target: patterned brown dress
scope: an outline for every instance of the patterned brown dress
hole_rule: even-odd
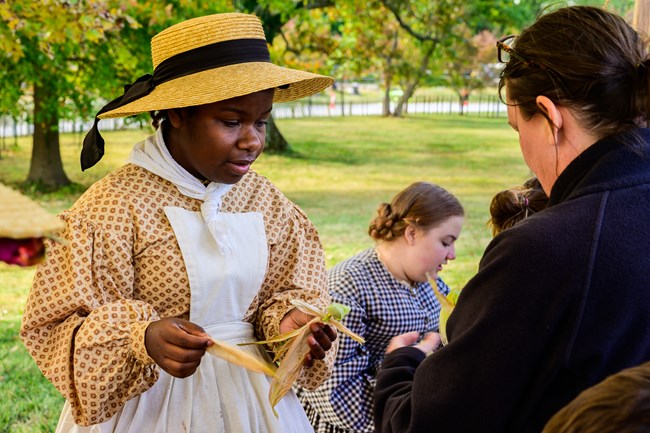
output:
[[[166,205],[199,212],[201,201],[182,195],[173,184],[136,165],[128,164],[93,185],[70,209],[60,215],[67,225],[59,235],[68,241],[66,245],[48,243],[48,259],[38,268],[26,307],[21,330],[21,338],[42,372],[64,396],[70,404],[76,423],[86,425],[102,422],[110,418],[130,399],[148,390],[158,379],[159,369],[148,355],[144,343],[144,332],[149,323],[162,317],[176,317],[189,319],[190,299],[189,281],[180,248],[164,212]],[[243,320],[252,324],[258,339],[266,339],[278,333],[280,319],[291,309],[290,298],[300,298],[322,308],[330,304],[326,289],[324,255],[317,232],[304,213],[263,176],[250,172],[223,197],[222,212],[258,212],[262,214],[268,246],[268,263],[261,289],[248,308]],[[330,375],[335,350],[330,350],[325,360],[316,362],[312,368],[303,370],[299,383],[313,390]]]

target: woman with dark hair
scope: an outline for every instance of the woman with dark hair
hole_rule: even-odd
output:
[[[523,157],[549,197],[548,208],[497,235],[485,250],[476,275],[464,287],[446,326],[449,343],[438,350],[440,336],[432,334],[416,344],[409,335],[394,338],[378,375],[375,393],[375,418],[378,432],[474,432],[489,433],[540,432],[550,417],[582,391],[621,370],[650,360],[650,220],[650,133],[648,129],[650,61],[647,42],[620,17],[600,8],[576,6],[550,11],[516,37],[507,37],[498,42],[499,60],[505,63],[500,79],[501,96],[508,105],[508,122],[518,134]]]
[[[415,182],[397,194],[390,203],[379,204],[375,217],[370,221],[368,232],[376,245],[339,263],[328,272],[328,287],[333,300],[352,307],[345,319],[346,326],[366,340],[363,346],[346,336],[341,336],[333,374],[323,385],[313,391],[302,390],[299,396],[317,433],[374,432],[372,402],[376,373],[391,337],[408,332],[422,334],[438,330],[441,307],[433,290],[438,290],[447,296],[449,288],[438,274],[449,260],[455,260],[455,242],[460,235],[464,213],[463,207],[455,196],[439,186],[428,182]],[[436,289],[428,282],[427,274],[436,281]]]

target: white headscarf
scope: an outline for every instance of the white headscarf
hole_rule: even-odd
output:
[[[126,161],[142,167],[173,183],[183,195],[202,200],[201,213],[222,254],[227,255],[231,249],[229,242],[228,227],[222,222],[217,220],[217,216],[220,210],[223,195],[229,191],[234,185],[212,182],[206,186],[186,170],[173,158],[164,142],[162,131],[162,127],[159,126],[155,134],[136,144]]]

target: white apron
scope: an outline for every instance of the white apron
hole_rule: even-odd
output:
[[[297,433],[314,432],[294,392],[288,393],[277,405],[278,419],[273,413],[268,398],[270,379],[260,373],[254,373],[206,353],[193,376],[182,379],[172,377],[161,369],[159,380],[148,391],[128,401],[118,413],[106,422],[94,426],[82,427],[75,425],[69,404],[65,403],[56,433],[186,433]],[[241,321],[247,309],[263,282],[268,254],[262,214],[256,212],[235,214],[219,213],[218,218],[227,224],[232,251],[226,256],[221,254],[200,213],[167,206],[165,212],[174,230],[186,265],[191,291],[190,320],[204,328],[213,338],[234,344],[254,341],[252,324]],[[248,345],[240,348],[268,361],[268,356],[260,345]]]

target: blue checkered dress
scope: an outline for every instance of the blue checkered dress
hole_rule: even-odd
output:
[[[375,249],[370,248],[336,265],[328,272],[328,286],[333,301],[351,306],[351,312],[343,319],[343,323],[354,332],[364,337],[367,343],[363,346],[341,333],[333,375],[323,385],[313,392],[302,389],[296,390],[316,433],[373,432],[372,399],[376,374],[390,339],[394,336],[412,331],[426,332],[437,331],[440,306],[429,283],[419,283],[412,287],[392,276],[378,258]],[[449,287],[439,278],[436,285],[445,294],[449,294]]]

